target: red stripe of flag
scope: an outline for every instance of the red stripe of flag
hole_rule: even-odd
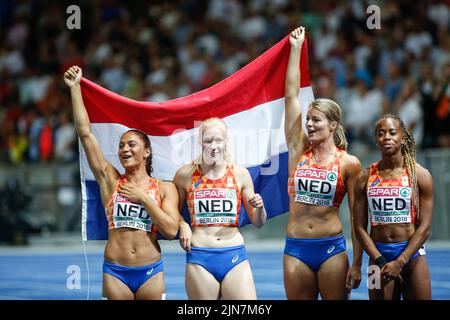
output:
[[[131,128],[135,128],[155,136],[168,136],[178,129],[190,129],[194,127],[194,122],[204,120],[211,117],[223,118],[252,108],[263,103],[284,97],[284,88],[285,76],[290,48],[288,37],[285,38],[247,65],[229,77],[211,87],[185,97],[157,103],[137,101],[126,98],[107,90],[84,78],[81,83],[83,99],[92,123],[119,123]],[[306,39],[302,48],[301,63],[301,88],[310,86],[307,51],[307,44]]]

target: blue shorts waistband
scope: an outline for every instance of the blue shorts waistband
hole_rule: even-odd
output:
[[[386,242],[374,242],[377,247],[383,247],[387,248],[400,247],[407,246],[409,242],[410,241],[403,241],[399,242],[390,242],[392,243]]]
[[[212,252],[225,252],[243,249],[245,249],[245,245],[244,244],[242,245],[233,246],[227,247],[211,248],[209,247],[199,247],[193,246],[191,247],[191,251],[195,251]]]
[[[334,236],[329,237],[311,238],[293,238],[286,236],[286,241],[290,241],[298,243],[304,245],[315,245],[326,244],[332,241],[340,240],[345,239],[344,235],[342,232],[341,234]]]
[[[154,263],[146,265],[140,266],[127,266],[114,263],[110,262],[111,261],[104,260],[104,264],[107,266],[115,268],[117,270],[123,271],[132,270],[145,270],[149,268],[150,267],[154,267],[159,266],[162,262],[162,260],[160,259]]]

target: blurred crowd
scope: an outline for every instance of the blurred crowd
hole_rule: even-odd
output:
[[[82,66],[84,77],[130,99],[158,102],[184,96],[208,87],[224,79],[254,59],[285,36],[299,24],[307,28],[310,72],[315,97],[334,98],[344,109],[344,122],[352,151],[358,155],[375,148],[373,134],[374,120],[384,113],[397,113],[414,132],[418,148],[450,147],[450,1],[342,1],[240,0],[117,1],[113,0],[77,1],[81,11],[81,29],[69,30],[65,22],[70,15],[66,10],[75,1],[22,1],[0,0],[0,144],[0,162],[14,164],[55,161],[76,161],[78,152],[77,141],[71,117],[70,95],[62,80],[62,74],[71,65]],[[371,29],[367,23],[370,13],[365,12],[370,3],[380,7],[380,29]]]

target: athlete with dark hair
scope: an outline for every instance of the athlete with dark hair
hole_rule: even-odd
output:
[[[103,297],[110,299],[162,299],[164,290],[163,264],[161,260],[161,250],[156,237],[157,230],[169,240],[177,235],[179,214],[178,209],[178,195],[174,184],[170,182],[160,181],[151,177],[152,170],[151,166],[152,152],[149,137],[144,133],[135,129],[129,130],[121,136],[119,146],[118,155],[125,172],[122,176],[115,167],[106,160],[97,139],[93,134],[90,121],[82,97],[80,85],[82,74],[82,69],[74,65],[64,73],[64,81],[70,89],[76,130],[85,151],[89,165],[98,183],[108,223],[108,240],[105,248],[103,270]]]
[[[430,277],[423,246],[429,235],[431,228],[433,204],[433,184],[431,174],[416,162],[415,142],[412,133],[405,126],[400,118],[394,115],[386,115],[376,122],[375,134],[376,142],[382,157],[381,161],[374,163],[366,170],[361,172],[355,184],[355,205],[354,210],[356,235],[370,258],[369,265],[378,265],[381,278],[374,282],[374,287],[369,289],[369,299],[400,299],[401,295],[405,299],[431,299]],[[370,235],[367,230],[367,226],[370,221],[371,227]]]

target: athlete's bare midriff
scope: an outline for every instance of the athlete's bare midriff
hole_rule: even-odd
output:
[[[236,246],[244,244],[244,240],[242,236],[237,227],[215,227],[211,226],[209,227],[194,227],[192,231],[192,246],[198,247],[220,248],[225,247]]]
[[[408,223],[403,224],[387,224],[383,225],[381,224],[371,227],[370,237],[376,242],[389,243],[393,243],[407,241],[409,240],[415,231],[415,225]]]
[[[129,228],[122,228],[118,229],[113,229],[109,230],[109,239],[105,248],[104,256],[106,261],[117,264],[128,266],[142,266],[154,263],[161,259],[161,250],[155,236],[148,232]]]
[[[290,202],[290,211],[289,220],[286,231],[287,236],[293,238],[315,238],[330,237],[338,235],[342,233],[342,225],[339,218],[339,209],[335,207],[318,206],[300,203],[295,202],[291,197]]]

